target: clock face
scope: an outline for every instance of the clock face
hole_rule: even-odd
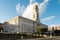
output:
[[[33,16],[33,20],[36,21],[36,13],[34,13]]]

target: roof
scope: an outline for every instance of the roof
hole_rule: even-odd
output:
[[[22,16],[17,16],[13,18],[6,21],[6,22],[11,20],[17,17],[19,17],[30,21],[35,22],[40,24],[40,22],[34,21],[30,19],[26,18]]]
[[[36,21],[31,20],[31,19],[26,18],[22,16],[17,16],[11,19],[6,21],[6,22],[11,20],[17,17],[25,19],[33,22],[41,25],[48,26],[46,25]]]

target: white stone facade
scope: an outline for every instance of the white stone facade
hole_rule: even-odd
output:
[[[21,32],[20,33],[22,32],[25,33],[30,32],[28,33],[33,33],[34,31],[35,26],[36,28],[36,23],[32,21],[19,16],[18,16],[14,18],[5,22],[4,25],[3,30],[4,28],[4,32],[11,33]]]
[[[18,33],[16,32],[23,33],[31,33],[38,32],[36,30],[37,26],[39,28],[43,28],[41,27],[46,28],[48,27],[44,25],[42,25],[42,24],[28,19],[20,16],[18,16],[14,18],[5,22],[4,25],[3,30],[5,31],[3,32],[10,33]]]

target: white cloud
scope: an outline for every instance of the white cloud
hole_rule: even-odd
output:
[[[48,3],[49,0],[44,0],[45,3]]]
[[[16,10],[19,14],[21,8],[20,5],[20,4],[19,2],[16,6]]]
[[[22,13],[24,12],[26,8],[23,4],[21,7],[20,13],[24,14]]]
[[[41,14],[46,10],[48,2],[50,1],[48,0],[44,0],[43,2],[38,5],[39,10],[39,14]]]
[[[41,20],[45,21],[50,21],[56,18],[54,17],[56,16],[49,16],[51,17],[47,17]]]
[[[30,0],[30,4],[34,3],[36,0]]]
[[[18,14],[19,12],[19,14],[24,12],[24,11],[26,7],[24,5],[20,5],[20,4],[19,2],[16,6],[16,10]]]

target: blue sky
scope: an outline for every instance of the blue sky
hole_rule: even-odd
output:
[[[40,18],[40,22],[49,26],[51,25],[55,25],[60,24],[60,17],[59,19],[60,15],[60,0],[50,0],[48,3],[48,4],[46,8],[45,12],[41,13],[43,14],[39,16]],[[16,11],[16,6],[19,2],[22,6],[23,4],[26,8],[29,3],[29,0],[0,0],[0,23],[4,23],[5,21],[10,19],[16,16],[21,15],[22,15],[22,13],[18,14]],[[35,0],[39,3],[42,3],[44,1],[42,0]],[[49,18],[50,18],[50,19],[49,20]]]

